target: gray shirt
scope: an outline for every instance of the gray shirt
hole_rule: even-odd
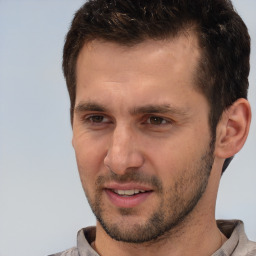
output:
[[[244,226],[242,221],[236,220],[218,220],[217,224],[220,230],[228,239],[222,246],[222,247],[215,252],[212,256],[256,256],[256,242],[249,241],[244,231]],[[95,227],[89,227],[82,229],[78,232],[77,237],[77,246],[63,252],[55,254],[48,256],[100,256],[90,245],[95,239],[96,230]]]

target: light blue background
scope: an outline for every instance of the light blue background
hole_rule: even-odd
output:
[[[0,0],[0,256],[26,256],[45,255],[63,250],[76,244],[76,232],[81,228],[95,223],[95,219],[91,212],[83,193],[77,171],[74,154],[71,145],[71,129],[69,119],[69,100],[61,70],[62,51],[64,39],[74,13],[84,1],[78,0]],[[217,218],[238,218],[244,220],[246,229],[250,239],[256,240],[256,142],[256,123],[255,119],[256,107],[256,0],[235,0],[234,4],[248,26],[252,39],[252,50],[249,98],[252,104],[253,118],[250,136],[243,150],[236,157],[222,179],[217,206]]]

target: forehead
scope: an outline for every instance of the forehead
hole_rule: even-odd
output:
[[[180,33],[175,37],[162,40],[145,40],[137,44],[130,46],[102,40],[93,40],[84,44],[78,56],[77,65],[77,71],[79,74],[79,68],[86,67],[90,61],[90,66],[97,63],[97,67],[100,71],[102,67],[105,72],[108,68],[113,68],[114,64],[117,64],[115,74],[121,69],[125,69],[130,65],[135,68],[137,66],[152,67],[154,63],[156,65],[170,64],[170,69],[175,67],[171,64],[175,62],[178,64],[179,60],[187,57],[190,61],[191,68],[198,60],[200,56],[200,50],[198,44],[198,38],[195,32],[186,30],[186,31]],[[122,61],[122,65],[120,66],[120,61]]]
[[[77,101],[89,95],[96,98],[96,93],[101,90],[112,93],[118,91],[124,94],[132,92],[138,95],[148,95],[150,97],[154,93],[162,92],[162,96],[170,88],[176,90],[176,93],[182,93],[187,87],[191,90],[194,86],[197,67],[200,56],[200,51],[196,34],[187,32],[179,35],[177,37],[164,40],[146,40],[138,44],[131,46],[126,46],[111,42],[95,40],[85,44],[81,50],[78,57],[76,70],[77,70]]]

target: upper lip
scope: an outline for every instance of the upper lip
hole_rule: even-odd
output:
[[[154,190],[150,187],[146,185],[141,184],[133,182],[121,183],[113,183],[113,182],[104,186],[105,189],[116,190],[134,190],[134,189],[147,191],[151,191]]]

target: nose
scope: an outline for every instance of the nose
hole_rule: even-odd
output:
[[[104,160],[104,164],[113,172],[120,175],[124,174],[128,169],[136,168],[137,169],[142,166],[144,162],[144,158],[139,146],[138,137],[137,139],[136,132],[130,127],[119,127],[115,126],[117,127],[113,130],[106,156]]]

